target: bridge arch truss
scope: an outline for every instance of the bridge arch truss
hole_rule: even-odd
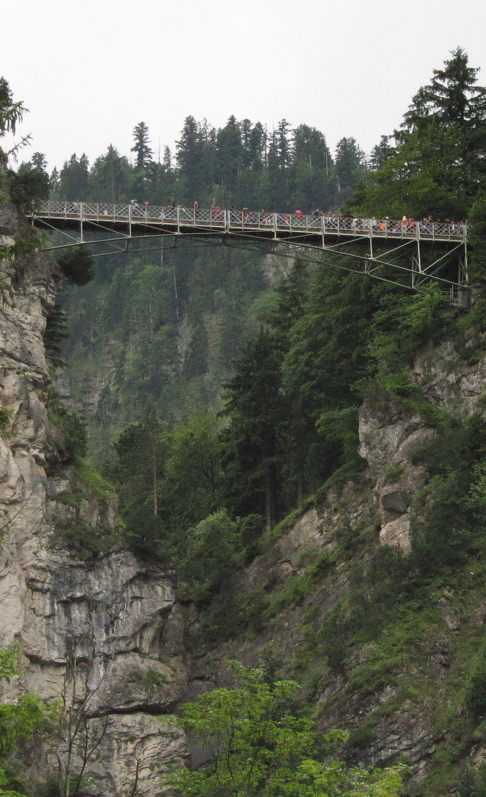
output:
[[[172,247],[183,245],[225,245],[274,253],[291,258],[299,257],[308,261],[362,274],[420,292],[433,280],[455,302],[466,303],[468,299],[467,252],[467,225],[423,221],[353,218],[334,215],[309,215],[192,208],[145,205],[51,201],[42,203],[30,217],[33,225],[41,229],[60,232],[68,239],[65,243],[44,247],[48,251],[84,244],[111,247],[108,251],[98,252],[98,256],[130,251],[131,242],[159,238],[158,250],[169,241]]]

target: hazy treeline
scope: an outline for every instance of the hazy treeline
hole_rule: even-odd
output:
[[[354,138],[341,138],[333,157],[327,145],[325,135],[315,128],[302,124],[293,130],[285,119],[270,133],[260,122],[254,123],[247,119],[239,121],[232,115],[225,126],[218,129],[189,115],[185,121],[173,156],[169,148],[165,147],[162,155],[154,156],[147,127],[142,121],[134,129],[133,159],[120,154],[112,145],[90,165],[87,156],[73,154],[60,171],[55,168],[51,176],[51,196],[58,199],[121,202],[135,199],[156,204],[167,204],[172,200],[187,206],[197,201],[203,206],[215,205],[290,211],[298,207],[308,211],[317,207],[327,210],[340,206],[349,199],[367,168],[366,157]],[[33,164],[45,168],[45,157],[37,152]]]

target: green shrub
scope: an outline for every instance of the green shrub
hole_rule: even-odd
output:
[[[348,741],[349,748],[362,749],[369,747],[374,740],[377,733],[369,723],[364,722],[351,732]]]
[[[263,516],[256,514],[252,514],[241,519],[239,524],[240,528],[240,539],[241,545],[244,550],[245,561],[248,563],[259,553],[260,546],[260,542],[265,530],[265,520]]]
[[[77,462],[76,474],[79,479],[100,498],[111,499],[116,498],[116,491],[113,485],[93,468],[86,460],[79,458]]]
[[[405,468],[404,464],[401,463],[389,469],[385,475],[384,480],[386,484],[394,483],[398,481],[404,472]]]
[[[468,706],[476,717],[486,717],[486,662],[482,661],[477,668],[471,679],[467,697]]]
[[[168,684],[169,680],[166,676],[158,671],[152,669],[148,669],[145,673],[144,678],[144,683],[145,687],[149,689],[160,688]]]
[[[22,213],[28,213],[35,209],[40,202],[49,198],[50,188],[50,183],[48,175],[43,171],[36,169],[31,169],[23,173],[8,170],[8,180],[10,197]]]
[[[49,390],[47,409],[49,419],[63,432],[63,437],[64,457],[66,461],[74,462],[77,457],[82,457],[86,454],[87,440],[86,428],[78,413],[73,410],[68,409],[62,402],[58,393],[53,389]]]
[[[194,601],[199,604],[206,602],[217,592],[223,581],[229,577],[239,565],[240,535],[238,524],[231,520],[225,510],[221,510],[206,518],[188,531],[186,540],[184,556],[179,566],[179,577],[178,592],[182,599]]]
[[[453,419],[439,429],[437,435],[414,455],[413,463],[423,465],[431,478],[424,489],[416,493],[412,501],[413,518],[411,539],[412,543],[411,567],[416,567],[421,574],[435,572],[444,567],[456,565],[463,560],[480,545],[484,533],[482,496],[483,492],[482,462],[486,448],[486,420],[476,414],[463,424]]]
[[[70,283],[74,285],[82,286],[91,281],[94,277],[94,261],[92,256],[88,249],[83,247],[69,249],[58,258],[57,263],[63,274]]]
[[[318,640],[322,643],[323,653],[327,658],[327,662],[332,671],[338,673],[343,671],[348,651],[350,636],[350,621],[343,609],[340,603],[328,616],[319,630],[318,635]]]
[[[14,415],[13,411],[9,410],[4,407],[0,407],[0,434],[6,431]]]
[[[456,311],[441,291],[439,286],[435,284],[426,287],[420,294],[388,294],[382,297],[379,310],[373,316],[370,352],[377,365],[379,373],[395,373],[399,369],[410,365],[418,349],[429,341],[438,343],[451,328]]]
[[[88,524],[77,516],[76,518],[68,519],[57,522],[54,528],[55,535],[61,539],[67,548],[82,556],[95,556],[109,549],[115,541],[115,536],[112,530],[108,527],[98,526],[94,527]]]
[[[485,797],[486,793],[486,766],[483,764],[477,769],[471,766],[466,767],[461,774],[458,786],[458,793],[459,797]]]
[[[215,597],[207,607],[200,607],[197,625],[186,630],[185,640],[188,650],[199,655],[204,651],[212,648],[247,631],[251,634],[257,634],[264,630],[268,601],[264,589],[260,588],[249,592],[232,593],[231,589],[227,589]]]

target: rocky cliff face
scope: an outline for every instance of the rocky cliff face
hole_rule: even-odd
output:
[[[0,262],[3,303],[0,312],[0,404],[11,414],[8,427],[0,438],[0,638],[2,646],[17,642],[22,653],[21,676],[3,688],[2,700],[7,700],[19,691],[34,691],[47,700],[57,699],[66,704],[64,731],[31,771],[58,770],[59,753],[62,767],[70,766],[66,756],[66,740],[81,715],[81,729],[98,745],[88,759],[86,769],[98,794],[120,797],[136,793],[143,797],[159,793],[159,774],[185,757],[185,739],[170,715],[181,696],[187,679],[182,659],[182,627],[171,578],[162,571],[142,566],[130,552],[114,549],[90,558],[66,550],[58,531],[69,522],[81,521],[96,534],[101,525],[114,527],[115,508],[110,500],[100,501],[99,496],[76,476],[75,468],[52,454],[59,445],[59,430],[48,416],[47,389],[49,378],[43,343],[46,315],[55,300],[59,277],[40,253],[22,255],[18,252]],[[0,249],[9,251],[26,233],[11,205],[0,206]],[[79,500],[74,505],[62,500],[75,486]],[[76,770],[82,762],[78,759],[72,766]]]

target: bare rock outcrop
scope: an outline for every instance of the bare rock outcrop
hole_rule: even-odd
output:
[[[63,464],[62,433],[48,417],[47,394],[49,375],[43,340],[47,312],[55,301],[60,277],[42,254],[34,252],[0,261],[3,302],[0,324],[0,406],[7,411],[8,427],[0,437],[0,644],[17,643],[22,653],[21,676],[1,685],[0,700],[7,701],[24,691],[33,691],[46,700],[59,699],[75,711],[84,711],[83,725],[94,738],[103,725],[102,739],[86,768],[100,797],[125,797],[133,792],[135,780],[139,795],[146,797],[160,793],[160,776],[169,766],[182,761],[185,755],[184,735],[171,714],[183,691],[187,677],[182,662],[182,627],[171,578],[164,571],[140,563],[131,553],[118,547],[93,555],[68,550],[58,532],[59,523],[65,528],[77,517],[96,534],[101,524],[115,526],[115,508],[111,500],[101,502],[88,486],[75,485],[84,495],[76,510],[59,499],[70,490],[76,476],[74,466]],[[26,233],[12,205],[0,206],[0,248],[11,248]],[[39,772],[56,769],[55,739],[45,753],[45,760],[35,762]],[[49,472],[48,463],[57,462],[55,473]],[[64,743],[62,738],[57,741],[59,753]]]

